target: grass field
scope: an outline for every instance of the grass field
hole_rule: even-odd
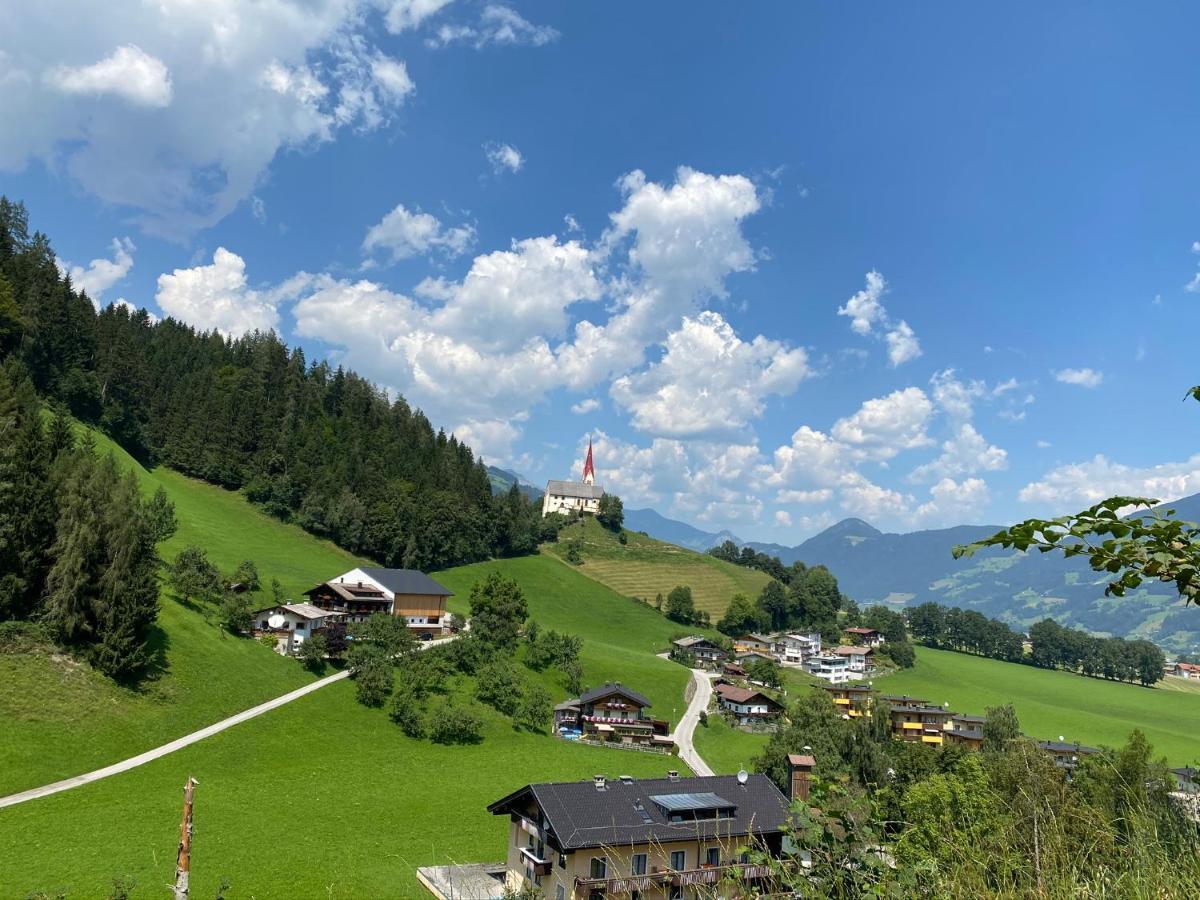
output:
[[[231,898],[421,897],[412,873],[417,865],[500,858],[507,824],[485,813],[486,804],[527,781],[586,778],[596,773],[656,776],[681,763],[664,756],[585,747],[514,731],[507,720],[485,708],[486,737],[478,746],[442,747],[404,737],[383,712],[357,705],[351,684],[343,682],[127,774],[0,812],[0,897],[25,897],[34,891],[68,889],[68,897],[107,898],[112,877],[129,874],[139,883],[133,897],[158,897],[172,878],[181,786],[190,774],[198,779],[193,897],[213,897],[223,876],[232,882]],[[67,659],[44,655],[0,657],[0,792],[8,793],[125,758],[309,680],[296,662],[278,657],[252,642],[224,636],[217,624],[165,597],[160,620],[169,668],[163,676],[136,692],[123,690]],[[687,670],[654,656],[679,629],[652,609],[615,593],[549,555],[462,567],[435,575],[457,593],[451,608],[466,610],[470,586],[494,567],[519,580],[540,625],[585,636],[581,657],[588,685],[617,679],[649,696],[656,715],[676,721],[682,709]],[[190,543],[201,544],[225,570],[248,556],[256,561],[265,580],[277,576],[291,594],[354,563],[353,556],[260,514],[238,496],[161,469],[138,474],[148,492],[162,483],[176,503],[181,532],[164,547],[168,557]],[[560,673],[526,674],[543,681],[557,701],[567,695]]]
[[[754,771],[753,763],[769,739],[769,735],[743,732],[731,727],[719,715],[710,715],[708,727],[697,727],[694,736],[694,744],[697,751],[717,774],[731,774],[743,769]]]
[[[1124,742],[1133,728],[1141,728],[1159,754],[1164,755],[1173,766],[1189,765],[1200,759],[1200,747],[1195,739],[1200,733],[1200,693],[1109,682],[1077,675],[918,647],[916,666],[874,681],[880,691],[925,697],[935,704],[949,702],[956,711],[982,714],[985,708],[1012,701],[1024,732],[1040,739],[1056,739],[1060,735],[1083,744],[1117,746]]]
[[[249,640],[232,637],[200,613],[183,607],[163,592],[158,637],[168,663],[164,673],[132,690],[121,688],[67,657],[55,655],[0,655],[0,795],[93,769],[138,753],[311,681],[311,677],[294,661],[281,658]],[[159,549],[168,560],[190,543],[204,546],[213,562],[228,573],[243,559],[255,560],[265,584],[278,577],[290,596],[356,563],[355,558],[331,544],[263,515],[237,494],[198,482],[163,468],[148,472],[100,434],[92,433],[100,452],[113,451],[123,465],[134,470],[147,494],[162,485],[174,501],[180,525],[177,534]],[[271,602],[269,592],[259,595],[263,606]]]
[[[603,528],[591,518],[563,529],[557,544],[549,545],[550,552],[562,558],[570,541],[578,541],[584,563],[577,567],[580,572],[625,596],[653,600],[659,592],[665,596],[676,586],[685,585],[691,587],[697,608],[709,612],[714,622],[723,614],[732,596],[740,592],[754,599],[770,579],[765,573],[731,564],[713,557],[656,540],[640,533],[626,532],[627,544],[621,545],[614,533]]]

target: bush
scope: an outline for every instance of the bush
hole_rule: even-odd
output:
[[[263,646],[273,651],[276,651],[278,644],[276,636],[272,633],[264,633],[257,638],[257,641]]]
[[[389,710],[389,716],[393,722],[397,724],[405,735],[412,738],[424,738],[426,731],[426,727],[424,715],[417,698],[409,691],[401,690],[392,699]]]
[[[584,560],[580,551],[580,543],[577,539],[568,542],[564,556],[565,561],[573,565],[582,565]]]
[[[434,717],[431,724],[430,735],[432,742],[440,744],[472,744],[482,741],[483,722],[480,716],[470,709],[452,704],[439,715]]]
[[[250,631],[253,624],[253,612],[248,594],[226,591],[222,599],[221,612],[225,626],[234,634],[242,634]]]
[[[393,690],[393,668],[389,660],[376,656],[366,658],[354,672],[357,700],[364,705],[371,707],[381,707]]]
[[[514,667],[506,661],[500,660],[486,666],[479,671],[477,683],[476,696],[482,702],[492,707],[503,714],[511,717],[515,715],[521,703],[524,686],[521,677]]]
[[[309,671],[320,672],[325,668],[325,657],[327,650],[327,645],[324,635],[318,633],[312,635],[301,644],[297,652],[297,658]]]
[[[0,623],[0,654],[9,653],[25,653],[53,645],[52,635],[47,627],[41,623],[10,621]]]
[[[545,733],[553,718],[553,703],[550,696],[541,685],[533,685],[525,693],[520,701],[513,724],[520,728],[539,733]]]
[[[618,536],[618,540],[619,544],[623,545],[627,545],[628,541],[626,532],[622,530]]]

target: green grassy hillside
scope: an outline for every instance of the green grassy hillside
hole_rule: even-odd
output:
[[[723,614],[732,596],[739,591],[754,599],[770,579],[764,573],[731,564],[713,557],[656,540],[640,533],[627,532],[627,545],[620,544],[616,535],[590,518],[585,518],[578,523],[563,529],[557,544],[549,545],[550,552],[562,559],[570,542],[578,541],[584,563],[577,567],[580,572],[625,596],[653,600],[658,593],[665,595],[677,585],[691,586],[697,609],[708,611],[714,622]]]
[[[923,647],[917,649],[917,663],[912,669],[900,671],[874,682],[881,691],[925,697],[937,705],[948,701],[954,710],[982,714],[986,707],[1012,701],[1024,732],[1040,739],[1055,739],[1062,734],[1067,740],[1093,745],[1118,745],[1124,742],[1133,728],[1141,728],[1156,749],[1174,765],[1190,764],[1200,758],[1196,737],[1200,732],[1200,694],[1158,687],[1150,688],[1106,681]]]
[[[358,706],[349,683],[340,683],[147,766],[89,786],[0,811],[0,897],[23,897],[37,890],[68,889],[70,897],[107,897],[112,877],[129,874],[139,882],[134,897],[157,897],[172,878],[181,785],[190,774],[198,778],[193,896],[211,897],[224,876],[234,883],[230,897],[416,897],[422,895],[412,875],[417,865],[502,858],[507,823],[486,814],[486,804],[526,781],[587,778],[596,773],[654,776],[681,764],[663,756],[578,746],[513,730],[508,720],[485,708],[486,738],[477,746],[448,748],[405,738],[382,711]],[[160,624],[168,669],[137,693],[118,688],[76,663],[51,655],[0,657],[0,793],[9,793],[125,758],[308,681],[295,661],[279,658],[251,641],[224,636],[216,623],[164,596]],[[462,567],[435,575],[457,592],[451,607],[465,611],[471,585],[494,567],[522,583],[533,616],[542,626],[585,636],[581,659],[588,684],[618,679],[651,697],[656,715],[675,721],[683,708],[685,669],[655,657],[678,628],[653,610],[613,592],[549,555]],[[200,544],[226,570],[248,556],[256,561],[265,580],[277,576],[291,594],[356,562],[352,556],[260,514],[240,497],[165,470],[137,471],[148,492],[162,484],[176,503],[181,529],[163,551],[169,557],[190,543]],[[566,696],[560,673],[527,674],[543,682],[556,701]]]
[[[163,651],[166,669],[134,690],[122,688],[66,656],[44,653],[0,656],[0,794],[6,794],[90,770],[133,755],[307,683],[313,678],[292,660],[283,659],[251,641],[230,636],[218,626],[216,618],[181,606],[163,591],[157,640]],[[100,434],[91,433],[100,452],[114,452],[123,465],[134,470],[147,494],[163,486],[174,501],[180,525],[177,534],[159,549],[168,561],[189,544],[203,545],[216,565],[229,572],[243,559],[254,559],[265,582],[277,577],[291,597],[325,577],[356,564],[355,558],[334,546],[259,513],[239,495],[189,479],[163,468],[148,472]],[[264,606],[271,602],[267,593],[259,595]]]

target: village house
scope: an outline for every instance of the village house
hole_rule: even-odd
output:
[[[866,685],[830,684],[822,687],[829,694],[834,703],[847,717],[854,718],[865,716],[870,717],[873,704],[874,689]]]
[[[765,775],[741,773],[735,776],[678,777],[674,772],[664,779],[595,778],[591,781],[530,784],[489,805],[488,812],[509,817],[506,887],[514,893],[529,887],[554,900],[593,900],[612,896],[652,900],[683,900],[732,875],[755,894],[770,892],[771,867],[749,863],[746,848],[758,848],[775,857],[782,857],[789,800]],[[793,780],[806,789],[808,773],[800,771]]]
[[[1056,765],[1069,773],[1076,768],[1080,757],[1100,753],[1099,749],[1072,742],[1067,742],[1061,737],[1056,741],[1045,740],[1036,742],[1038,747],[1052,756]]]
[[[1172,789],[1177,792],[1192,794],[1200,794],[1200,773],[1195,767],[1183,767],[1170,769],[1173,782]]]
[[[722,674],[740,677],[745,677],[747,673],[744,667],[737,662],[733,661],[727,661],[722,664],[721,668]]]
[[[873,648],[866,646],[858,646],[844,645],[836,648],[833,653],[838,656],[845,657],[851,674],[860,676],[874,669]]]
[[[733,638],[733,649],[736,654],[740,654],[753,652],[758,653],[768,658],[774,659],[774,651],[775,641],[772,636],[756,633],[747,633]]]
[[[720,710],[731,718],[738,726],[748,726],[776,722],[784,712],[784,706],[761,690],[740,687],[719,681],[714,687]]]
[[[848,657],[829,654],[809,658],[804,663],[804,671],[815,677],[821,678],[833,684],[841,684],[851,680]]]
[[[986,717],[977,715],[963,714],[952,714],[944,735],[946,743],[963,745],[970,750],[977,751],[982,748],[983,740],[983,727],[986,722]]]
[[[890,712],[893,735],[903,741],[925,743],[939,746],[943,744],[947,725],[955,714],[939,706],[917,706],[892,706]]]
[[[305,592],[311,604],[321,609],[346,614],[348,622],[362,622],[372,614],[381,612],[404,618],[410,630],[421,639],[429,639],[444,633],[449,628],[449,617],[446,610],[446,599],[454,594],[430,577],[416,570],[360,567],[329,581],[324,582]]]
[[[744,651],[736,654],[736,663],[741,666],[744,672],[751,665],[756,662],[778,663],[776,659],[771,653],[759,651]]]
[[[1169,673],[1179,677],[1200,679],[1200,664],[1179,662],[1174,665],[1174,669]]]
[[[543,500],[543,517],[552,514],[569,514],[573,512],[594,515],[598,513],[600,500],[604,495],[603,487],[595,484],[595,477],[591,440],[588,446],[581,482],[548,480]]]
[[[884,636],[876,629],[864,627],[853,627],[845,629],[845,633],[850,641],[860,645],[876,648],[882,645],[885,641]]]
[[[702,636],[689,636],[672,641],[673,646],[680,651],[691,655],[700,663],[714,664],[726,658],[728,654],[724,649],[711,640]]]
[[[822,644],[820,633],[813,632],[807,634],[789,633],[780,635],[775,638],[774,647],[780,662],[785,665],[800,666],[807,659],[821,654]]]
[[[617,683],[608,683],[584,693],[578,698],[566,701],[555,707],[555,729],[560,736],[652,747],[669,752],[674,742],[670,735],[668,722],[652,718],[646,711],[651,705],[646,697]]]
[[[309,603],[288,603],[262,609],[253,613],[252,633],[256,638],[270,633],[276,640],[276,652],[285,655],[293,655],[310,636],[324,628],[331,622],[344,621],[346,617],[344,613],[320,609]]]

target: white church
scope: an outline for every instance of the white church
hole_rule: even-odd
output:
[[[590,440],[583,470],[581,482],[552,480],[548,481],[543,501],[543,517],[552,513],[568,514],[573,511],[595,515],[599,510],[599,503],[604,494],[602,486],[596,485],[591,440]]]

